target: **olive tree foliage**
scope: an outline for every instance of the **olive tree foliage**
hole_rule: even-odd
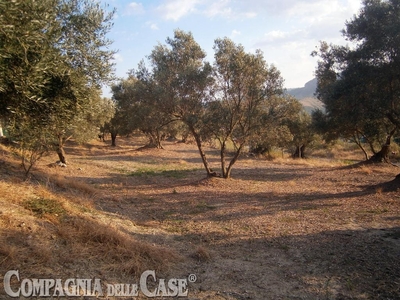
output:
[[[300,108],[296,115],[290,118],[285,121],[286,125],[289,129],[289,130],[292,135],[292,139],[287,143],[294,148],[292,155],[293,158],[305,158],[305,151],[308,146],[313,143],[316,138],[316,135],[314,127],[312,123],[312,118],[310,114],[306,112],[303,108]]]
[[[320,57],[316,73],[318,81],[317,96],[325,104],[326,114],[319,112],[315,114],[314,118],[318,124],[329,129],[334,135],[353,138],[358,141],[362,138],[367,140],[374,154],[369,160],[374,161],[381,161],[386,160],[389,150],[391,140],[400,127],[400,0],[365,0],[359,14],[347,22],[343,34],[346,39],[352,43],[352,47],[347,47],[332,45],[322,42],[318,51],[312,54]],[[376,143],[382,141],[383,145],[379,151],[375,151]],[[364,149],[364,153],[367,159],[368,153]]]
[[[135,124],[131,121],[136,119],[132,112],[132,102],[135,96],[135,85],[137,81],[135,77],[130,76],[126,79],[123,79],[116,83],[112,85],[111,89],[113,94],[112,99],[114,103],[115,107],[115,114],[111,120],[105,124],[104,129],[105,132],[109,132],[111,135],[111,145],[116,147],[116,139],[118,135],[122,135],[131,133],[135,128]]]
[[[55,45],[62,55],[73,77],[77,80],[71,84],[73,101],[77,103],[77,107],[57,113],[59,127],[54,130],[58,142],[56,149],[61,162],[66,163],[63,147],[65,141],[73,137],[79,142],[84,142],[95,137],[100,127],[114,115],[114,106],[111,101],[100,96],[100,88],[102,84],[109,82],[112,78],[113,67],[112,58],[116,51],[110,50],[111,42],[106,36],[111,28],[114,11],[106,12],[97,2],[86,0],[59,0],[57,19],[61,28],[60,38]],[[68,101],[72,100],[64,95],[60,101]],[[64,113],[72,113],[72,118]]]
[[[117,133],[126,134],[138,129],[147,136],[149,140],[147,147],[163,148],[161,142],[171,129],[169,125],[175,120],[170,115],[159,108],[159,101],[162,95],[162,90],[156,83],[142,62],[140,63],[137,71],[131,70],[127,79],[123,79],[117,84],[112,87],[113,97],[118,106],[117,113],[110,123],[112,137],[116,136]],[[115,141],[115,137],[111,140]],[[115,146],[115,142],[112,144]]]
[[[38,3],[31,1],[4,1],[0,2],[0,116],[5,122],[6,127],[15,140],[19,140],[21,159],[27,175],[31,167],[49,148],[50,135],[41,132],[42,125],[47,121],[45,114],[42,121],[40,117],[34,119],[30,116],[40,116],[46,106],[41,96],[43,92],[57,76],[61,77],[68,72],[63,64],[59,63],[57,50],[50,45],[48,39],[54,39],[58,36],[57,29],[50,25],[55,13],[54,7],[55,1],[46,0]]]
[[[257,50],[254,54],[245,52],[243,46],[237,45],[228,38],[216,39],[214,47],[215,53],[214,73],[215,79],[214,92],[215,100],[210,107],[211,113],[208,117],[206,123],[219,143],[222,177],[229,178],[233,166],[246,146],[247,146],[266,131],[270,131],[274,126],[268,127],[281,118],[280,113],[287,108],[279,96],[283,96],[283,80],[278,70],[273,66],[269,66],[266,62],[261,51]],[[228,144],[234,144],[234,150],[232,154],[228,159]]]
[[[168,110],[164,110],[166,106],[163,103],[163,95],[165,91],[164,87],[160,86],[153,76],[145,66],[144,62],[141,62],[136,71],[132,70],[130,74],[135,74],[137,79],[136,88],[136,94],[134,98],[134,110],[133,114],[136,119],[136,127],[148,136],[149,142],[147,146],[162,149],[162,140],[166,138],[174,130],[176,121],[180,120],[179,118],[168,112]]]
[[[6,1],[0,0],[0,116],[5,120],[12,139],[25,151],[36,153],[38,157],[49,150],[56,150],[61,160],[66,160],[63,156],[63,143],[72,134],[91,132],[86,138],[91,138],[92,130],[85,131],[77,124],[82,120],[93,121],[92,126],[99,126],[98,122],[105,116],[98,107],[101,84],[111,79],[113,65],[110,60],[115,52],[109,49],[111,42],[105,37],[110,28],[113,12],[107,13],[97,3],[86,0],[45,0],[41,1],[25,0]],[[84,140],[82,134],[79,139]],[[104,102],[105,107],[109,104]]]
[[[52,120],[52,124],[49,129],[52,134],[56,133],[56,136],[58,144],[54,145],[61,162],[67,163],[67,160],[65,156],[64,147],[65,143],[72,138],[79,143],[83,143],[98,136],[99,129],[114,116],[115,110],[114,102],[107,98],[101,97],[98,91],[94,91],[93,95],[90,95],[87,100],[82,104],[68,123],[62,118],[57,118],[57,116]]]
[[[270,151],[274,148],[287,149],[292,152],[292,158],[305,158],[305,149],[310,146],[315,139],[315,131],[312,125],[311,117],[304,109],[301,103],[295,98],[289,95],[285,94],[271,98],[269,108],[262,129],[258,135],[251,139],[250,152],[257,154],[266,154],[270,155]]]
[[[167,45],[157,45],[149,56],[150,66],[150,71],[156,87],[160,89],[157,93],[157,108],[170,116],[171,120],[178,120],[183,122],[195,140],[197,146],[204,166],[208,176],[212,176],[213,172],[210,167],[204,149],[204,141],[207,137],[206,127],[204,123],[204,118],[207,112],[207,105],[211,99],[211,89],[213,81],[212,68],[210,64],[205,61],[206,54],[193,38],[192,34],[177,29],[174,33],[174,38],[170,38],[166,39]]]
[[[372,96],[362,81],[367,80],[368,75],[368,70],[364,70],[360,63],[350,67],[344,72],[340,68],[334,71],[335,65],[335,57],[345,57],[348,48],[329,45],[324,42],[320,44],[319,54],[322,59],[319,63],[317,74],[319,84],[317,89],[318,97],[325,103],[326,113],[319,111],[313,112],[313,123],[316,131],[324,136],[325,140],[329,142],[341,138],[345,138],[352,141],[357,144],[364,154],[366,160],[370,158],[368,151],[365,147],[363,142],[366,141],[373,154],[377,154],[379,145],[385,144],[388,133],[392,130],[391,125],[387,118],[383,115],[377,113],[374,108],[370,107],[369,97]],[[327,68],[331,63],[331,67]]]

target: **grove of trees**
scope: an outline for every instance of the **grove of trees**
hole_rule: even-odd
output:
[[[283,80],[278,69],[267,64],[261,51],[247,53],[243,47],[226,38],[214,41],[215,59],[213,66],[205,60],[206,54],[196,42],[190,32],[175,30],[173,38],[167,38],[166,45],[158,44],[148,57],[148,63],[142,61],[136,70],[132,70],[127,78],[113,86],[113,98],[117,104],[117,113],[109,124],[125,124],[123,128],[131,130],[139,129],[149,137],[149,145],[161,148],[162,137],[179,133],[185,135],[188,131],[195,141],[205,169],[208,176],[220,175],[224,178],[230,178],[233,166],[245,148],[250,146],[254,151],[265,152],[273,146],[291,143],[295,134],[299,136],[302,134],[294,124],[303,122],[302,107],[296,99],[290,97],[284,93]],[[220,153],[220,174],[211,168],[204,150],[204,143],[211,140],[217,142]]]
[[[360,13],[345,24],[343,34],[352,46],[330,45],[324,41],[312,55],[320,57],[316,71],[318,83],[317,96],[325,105],[325,111],[315,111],[311,118],[298,101],[286,93],[283,86],[284,81],[277,67],[268,64],[260,50],[250,53],[227,37],[214,40],[214,62],[206,62],[206,54],[189,31],[175,30],[174,36],[166,39],[166,43],[156,45],[148,56],[124,78],[114,82],[112,58],[115,53],[107,36],[112,26],[113,10],[109,12],[98,3],[90,0],[0,0],[0,122],[6,126],[10,137],[22,160],[26,173],[43,154],[49,151],[56,151],[61,162],[67,163],[64,147],[66,141],[72,138],[81,143],[97,136],[100,130],[111,133],[112,146],[116,145],[117,136],[139,130],[149,138],[148,146],[162,148],[164,138],[180,136],[184,141],[190,135],[196,144],[207,175],[229,178],[235,163],[245,150],[260,154],[268,153],[273,147],[293,149],[293,158],[305,158],[304,151],[314,140],[317,133],[323,134],[326,140],[350,139],[358,145],[368,159],[375,162],[387,160],[391,140],[398,134],[400,120],[400,0],[364,0]],[[213,170],[208,161],[204,145],[209,142],[217,144],[220,156],[220,170]],[[112,82],[112,99],[101,98],[101,86]],[[366,145],[371,149],[373,156],[369,155]]]

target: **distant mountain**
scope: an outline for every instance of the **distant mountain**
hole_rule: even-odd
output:
[[[294,97],[299,100],[300,104],[301,102],[306,110],[306,111],[310,112],[317,109],[323,109],[323,103],[316,98],[315,95],[316,90],[317,86],[317,81],[316,77],[305,84],[305,86],[301,88],[293,88],[287,89],[288,94],[292,95]]]
[[[289,94],[300,100],[306,98],[315,98],[315,94],[317,86],[317,81],[316,77],[305,84],[305,86],[300,88],[291,88],[287,90]]]

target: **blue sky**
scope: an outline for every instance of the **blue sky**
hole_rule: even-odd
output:
[[[137,67],[138,62],[146,57],[158,43],[165,44],[166,37],[173,37],[174,29],[179,29],[192,32],[194,38],[207,54],[207,60],[212,63],[214,54],[213,47],[215,38],[230,37],[236,44],[242,44],[247,52],[253,52],[257,49],[261,49],[267,62],[276,66],[284,79],[286,88],[302,87],[305,83],[313,78],[317,60],[309,55],[321,41],[343,45],[345,41],[340,32],[344,28],[346,20],[350,20],[360,10],[362,0],[177,0],[102,0],[102,2],[116,8],[117,12],[114,19],[114,25],[108,37],[114,41],[113,48],[119,51],[115,57],[116,67],[116,75],[120,77],[126,77],[129,70]],[[105,96],[109,96],[108,88],[103,90]]]

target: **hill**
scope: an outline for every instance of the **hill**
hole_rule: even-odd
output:
[[[300,101],[306,110],[307,111],[311,113],[311,111],[318,109],[323,109],[323,103],[316,98],[315,95],[316,90],[317,86],[317,79],[315,78],[306,83],[304,87],[298,88],[293,88],[287,89],[288,94],[292,95],[294,97]]]

